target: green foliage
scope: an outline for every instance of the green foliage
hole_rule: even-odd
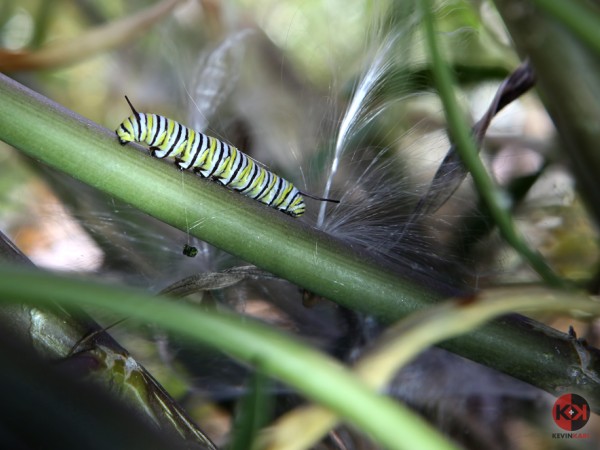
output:
[[[133,148],[121,148],[112,132],[94,123],[102,123],[113,129],[128,113],[121,94],[128,94],[154,111],[181,119],[186,77],[200,41],[203,48],[217,45],[221,37],[232,35],[226,12],[218,8],[201,16],[178,11],[163,28],[140,39],[138,46],[90,59],[71,68],[13,76],[58,100],[57,104],[0,74],[0,140],[61,173],[54,189],[75,215],[99,216],[97,207],[105,198],[63,182],[70,176],[111,197],[125,213],[108,212],[103,236],[90,226],[89,233],[103,250],[103,278],[118,277],[117,286],[0,266],[0,296],[4,302],[28,304],[28,315],[53,304],[84,306],[166,329],[195,346],[208,345],[287,385],[304,398],[324,406],[387,448],[453,448],[451,444],[400,403],[373,392],[350,370],[307,345],[268,326],[235,314],[219,314],[206,307],[212,295],[220,305],[229,305],[226,288],[253,279],[262,287],[275,278],[289,281],[296,304],[303,288],[306,298],[322,296],[346,309],[377,317],[384,324],[408,317],[405,326],[423,333],[425,343],[403,342],[411,356],[432,342],[556,394],[576,386],[598,412],[600,356],[597,350],[574,338],[527,319],[484,321],[525,304],[531,310],[574,311],[560,305],[579,305],[587,320],[598,311],[593,302],[565,290],[524,298],[520,292],[503,292],[507,301],[468,316],[461,303],[449,305],[450,312],[436,306],[445,297],[408,270],[401,276],[371,253],[195,176],[177,171]],[[502,26],[488,2],[391,2],[390,9],[379,16],[380,2],[331,2],[327,10],[319,10],[320,2],[257,2],[249,6],[269,17],[261,24],[270,41],[257,30],[245,71],[225,78],[234,93],[209,122],[211,128],[231,142],[246,142],[262,161],[260,152],[275,147],[272,162],[285,173],[298,173],[298,161],[308,160],[317,166],[310,174],[326,174],[327,150],[316,134],[327,127],[315,98],[337,95],[329,85],[356,78],[347,74],[365,66],[372,50],[362,39],[374,16],[382,18],[375,31],[400,32],[420,7],[424,18],[408,49],[397,49],[396,59],[406,65],[392,65],[371,107],[396,101],[400,93],[409,96],[438,88],[453,139],[461,149],[491,221],[452,242],[470,241],[496,227],[521,257],[535,267],[546,285],[565,286],[546,258],[531,249],[510,218],[516,211],[501,202],[500,189],[476,153],[457,97],[475,83],[499,79],[511,71],[519,59],[497,30]],[[598,222],[598,108],[597,31],[600,27],[597,11],[584,2],[531,1],[529,14],[516,19],[510,14],[518,1],[496,0],[497,7],[523,57],[529,56],[540,80],[539,90],[556,124],[567,156],[573,159],[573,176],[595,217],[577,230],[592,229]],[[190,269],[170,263],[163,252],[144,253],[163,246],[182,253],[174,228],[221,249],[261,270],[223,271],[216,257],[193,278],[185,278]],[[439,120],[437,112],[423,116],[403,104],[397,109],[418,119],[400,123],[392,113],[354,137],[352,145],[395,147],[398,135],[418,123]],[[239,435],[232,437],[232,448],[242,448],[267,422],[259,417],[266,401],[274,401],[263,388],[269,384],[259,376],[240,407]],[[166,274],[178,278],[180,292],[203,291],[203,309],[149,296],[124,285],[145,284],[146,291],[157,289]],[[114,1],[106,6],[85,8],[83,2],[62,11],[60,20],[76,24],[109,22],[108,12],[130,8],[125,2]],[[33,12],[55,7],[53,15],[39,14],[27,50],[43,49],[53,35],[58,1],[25,6]],[[114,224],[118,219],[142,229],[153,227],[143,213],[167,223],[132,246],[135,238]],[[16,155],[3,148],[2,193],[9,192],[22,168],[11,168]],[[61,343],[51,351],[40,345],[47,358],[67,357],[68,342],[57,324],[51,340],[39,333],[39,342]],[[10,18],[17,14],[14,1],[0,5],[0,37],[9,36]],[[527,183],[513,198],[522,199],[556,157],[551,154],[534,177],[517,179]],[[7,355],[5,374],[21,382],[27,371]],[[566,234],[555,247],[575,261],[571,244],[574,235]],[[535,44],[537,35],[554,39],[551,53]],[[3,221],[11,213],[10,195],[4,196],[0,211]],[[62,392],[52,375],[40,391]],[[16,317],[14,306],[4,306],[5,320]],[[597,252],[588,247],[584,265],[589,266]],[[348,99],[352,90],[347,87],[333,103]],[[2,249],[4,259],[14,262],[14,250]],[[128,438],[135,439],[144,426],[136,424]],[[573,73],[585,76],[586,83],[573,83]],[[370,164],[371,152],[354,154]],[[594,279],[593,269],[587,268],[581,279]],[[103,433],[91,423],[90,434]],[[253,298],[240,287],[245,302]],[[102,410],[101,424],[111,423]],[[94,118],[92,123],[70,110]],[[387,362],[396,370],[394,355]],[[293,69],[281,62],[293,60]],[[386,158],[396,164],[392,151]],[[306,439],[319,440],[318,432]],[[287,300],[290,289],[279,296]],[[202,260],[203,246],[195,259]],[[466,302],[484,299],[475,295]]]

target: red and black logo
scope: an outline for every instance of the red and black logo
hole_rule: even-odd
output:
[[[565,394],[558,398],[554,404],[553,409],[553,418],[556,424],[563,429],[569,431],[573,431],[581,429],[588,422],[590,415],[590,410],[589,405],[584,398],[576,394]]]

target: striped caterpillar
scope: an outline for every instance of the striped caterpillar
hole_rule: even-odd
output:
[[[116,133],[122,146],[133,141],[148,144],[152,156],[159,158],[174,158],[177,167],[183,170],[192,170],[206,178],[212,178],[221,184],[229,188],[294,217],[301,216],[305,211],[304,195],[317,200],[338,203],[340,201],[316,197],[299,191],[292,183],[273,173],[236,148],[215,138],[190,129],[175,121],[156,114],[138,113],[126,96],[127,101],[134,114],[120,124]]]

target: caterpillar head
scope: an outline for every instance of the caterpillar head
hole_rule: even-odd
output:
[[[139,123],[138,119],[139,113],[135,109],[126,95],[125,98],[133,112],[133,115],[128,118],[120,124],[116,131],[119,141],[123,145],[129,142],[135,141],[139,141],[140,135]]]

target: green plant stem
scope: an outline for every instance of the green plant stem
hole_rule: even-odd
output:
[[[282,213],[189,172],[180,172],[170,163],[151,158],[136,145],[119,146],[116,135],[68,111],[0,75],[0,139],[53,167],[122,200],[171,225],[324,297],[341,298],[346,305],[368,305],[368,309],[382,316],[393,315],[400,302],[411,310],[436,302],[438,296],[374,262],[368,255],[357,253],[332,237]]]
[[[596,224],[600,223],[600,186],[598,176],[600,172],[600,153],[597,146],[600,141],[600,76],[600,60],[597,52],[582,44],[571,28],[567,29],[559,20],[544,14],[542,10],[535,7],[538,3],[518,0],[493,0],[511,36],[520,55],[524,58],[529,58],[536,73],[538,92],[557,129],[564,158],[568,160],[570,169],[576,181],[577,189],[584,199],[589,210],[594,216]],[[569,1],[551,1],[546,3],[568,9],[574,8],[581,2]],[[585,23],[595,23],[595,32],[600,31],[600,20],[597,14],[590,14]],[[600,44],[600,39],[595,39],[596,46]]]
[[[179,444],[196,447],[203,450],[216,450],[214,445],[180,407],[141,365],[136,362],[131,356],[79,307],[72,307],[67,310],[54,304],[47,307],[33,306],[26,304],[4,304],[0,302],[0,355],[7,351],[1,347],[10,336],[11,348],[9,352],[34,350],[44,361],[65,361],[69,358],[70,363],[84,360],[88,370],[87,375],[104,385],[107,391],[112,392],[131,413],[135,411],[139,418],[146,418],[147,424],[158,424],[165,434],[172,433],[171,445],[180,448]],[[0,230],[0,264],[35,269],[34,265]],[[96,415],[89,418],[104,426],[113,418],[104,416],[99,410]],[[18,368],[4,366],[3,375],[7,378],[14,376]],[[154,434],[156,428],[142,431],[132,429],[131,434],[135,436],[136,431]],[[64,423],[59,434],[68,435],[69,431]],[[70,415],[53,418],[56,423],[67,419]],[[181,436],[181,442],[175,442],[174,436]],[[53,385],[47,385],[45,389],[52,390]],[[103,437],[107,439],[114,437],[110,434]],[[72,411],[73,416],[77,416],[77,411]],[[129,361],[129,365],[119,363]],[[89,409],[84,407],[87,415]],[[93,335],[93,339],[85,340]],[[0,280],[3,275],[0,270]],[[77,354],[72,354],[75,349]]]
[[[530,265],[549,285],[557,287],[566,287],[566,283],[558,277],[546,263],[543,257],[529,247],[523,237],[516,229],[510,215],[510,206],[507,202],[509,197],[497,187],[489,175],[479,156],[471,136],[470,129],[466,124],[454,93],[454,83],[450,72],[441,54],[435,27],[435,20],[433,16],[431,0],[424,0],[422,4],[425,33],[432,64],[435,81],[441,98],[452,137],[463,162],[470,172],[477,189],[502,235],[506,240]]]
[[[358,253],[348,246],[323,233],[252,200],[187,173],[181,173],[160,161],[148,157],[133,146],[121,147],[113,133],[103,129],[0,75],[0,138],[46,164],[59,169],[164,221],[311,291],[352,309],[374,315],[387,322],[392,322],[416,310],[426,308],[440,301],[440,296],[407,280],[413,275],[409,268],[403,275],[390,272],[367,255]],[[600,390],[598,380],[588,374],[600,370],[600,357],[597,351],[591,350],[587,371],[573,370],[580,365],[579,357],[567,335],[522,317],[513,317],[495,321],[470,334],[445,342],[442,346],[454,352],[504,372],[554,393],[560,393],[574,385],[581,386],[587,399],[591,404],[600,406]]]
[[[600,15],[597,8],[593,9],[587,4],[578,0],[563,1],[551,0],[533,0],[533,3],[542,11],[552,16],[558,22],[563,24],[572,33],[588,45],[593,50],[600,55]]]
[[[360,356],[353,364],[353,372],[370,387],[377,390],[384,389],[391,381],[398,371],[430,346],[449,338],[472,330],[494,317],[513,311],[565,312],[588,319],[600,316],[600,303],[580,294],[534,287],[517,289],[503,289],[484,291],[472,302],[446,302],[428,310],[415,313],[388,328],[383,335],[370,344],[369,349]],[[304,431],[301,437],[294,441],[295,448],[310,448],[318,443],[328,431],[336,427],[339,421],[335,414],[319,405],[304,405],[279,417],[264,438],[265,443],[261,448],[278,448],[276,442],[286,442],[290,433]],[[585,341],[573,339],[573,345],[578,347],[584,360],[587,352]]]
[[[52,0],[42,0],[38,5],[38,9],[35,14],[34,33],[32,37],[30,46],[32,49],[36,49],[40,47],[46,38],[49,25],[53,17],[57,3]]]
[[[238,316],[199,310],[189,305],[146,295],[132,289],[117,288],[83,280],[70,279],[24,268],[0,267],[0,301],[50,306],[55,300],[66,306],[108,308],[118,314],[134,318],[143,323],[151,323],[215,347],[239,359],[256,366],[266,373],[279,379],[292,386],[312,400],[324,404],[360,428],[389,449],[412,449],[416,448],[449,449],[455,448],[432,427],[406,407],[389,398],[373,392],[340,364],[295,340],[256,322],[244,321]]]

